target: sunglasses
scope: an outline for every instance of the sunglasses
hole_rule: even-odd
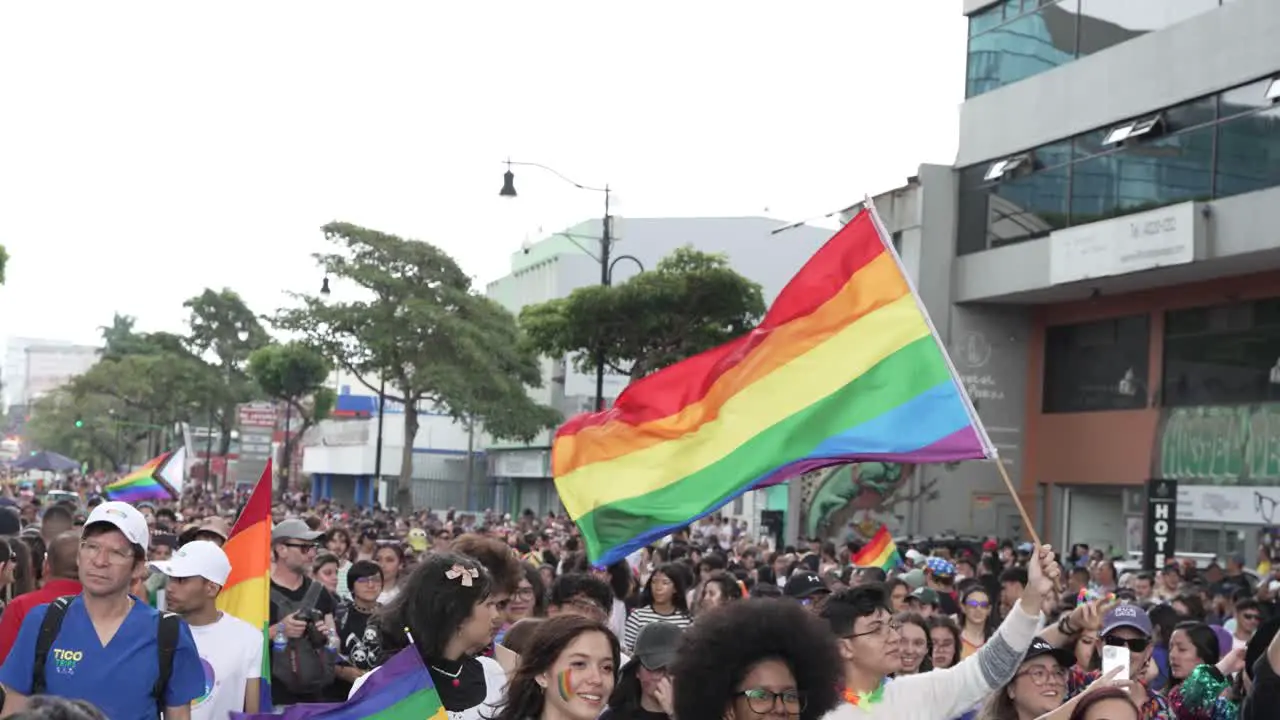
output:
[[[1146,638],[1124,638],[1116,636],[1107,636],[1103,638],[1103,645],[1114,647],[1126,647],[1131,653],[1141,653],[1145,651],[1150,644],[1150,640]]]
[[[965,600],[965,605],[972,608],[985,609],[990,607],[990,601],[969,600]]]

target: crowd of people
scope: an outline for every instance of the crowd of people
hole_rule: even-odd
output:
[[[1174,562],[1156,572],[1120,573],[1102,553],[1079,545],[1060,558],[1048,547],[994,540],[905,547],[901,566],[888,570],[852,566],[858,543],[807,542],[782,548],[729,520],[708,517],[606,568],[592,565],[566,517],[355,510],[290,495],[272,509],[269,641],[264,648],[262,630],[217,610],[217,596],[234,570],[222,549],[243,496],[228,494],[170,506],[0,498],[0,577],[6,602],[0,617],[0,716],[27,718],[223,718],[351,698],[394,656],[411,646],[422,658],[448,717],[454,720],[754,720],[760,718],[938,720],[1257,720],[1280,715],[1280,581],[1247,573],[1240,558],[1202,568]],[[1122,659],[1103,673],[1103,656]]]

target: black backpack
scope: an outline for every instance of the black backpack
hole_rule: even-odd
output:
[[[309,617],[315,613],[317,603],[325,589],[318,581],[310,580],[304,596],[300,601],[293,601],[274,587],[269,593],[279,619],[297,612],[308,619],[307,630],[300,638],[289,638],[283,648],[277,648],[273,637],[270,657],[273,684],[278,683],[291,693],[300,697],[318,696],[335,681],[335,654],[329,651],[327,636],[317,628],[315,621]]]
[[[37,640],[31,695],[43,694],[47,690],[46,675],[47,657],[59,632],[69,606],[76,596],[63,596],[50,603],[42,622]],[[157,634],[159,676],[151,692],[157,703],[158,713],[162,714],[165,707],[165,692],[172,674],[173,664],[181,628],[179,615],[163,611],[158,621]]]

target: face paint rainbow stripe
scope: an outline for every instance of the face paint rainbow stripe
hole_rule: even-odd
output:
[[[573,697],[574,693],[571,688],[572,681],[571,676],[571,671],[567,669],[559,673],[557,685],[560,696],[562,700],[567,701]]]

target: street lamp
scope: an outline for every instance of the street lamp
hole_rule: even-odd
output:
[[[319,292],[323,296],[329,296],[331,292],[329,282],[329,278],[326,274],[323,278],[321,287]]]
[[[587,254],[599,263],[600,271],[600,284],[607,287],[612,284],[613,270],[619,261],[630,260],[638,266],[642,273],[645,269],[642,262],[636,256],[624,255],[610,258],[614,241],[612,234],[612,217],[610,213],[611,190],[607,184],[603,187],[587,186],[574,181],[551,167],[537,163],[519,162],[506,160],[507,169],[504,173],[502,187],[499,193],[501,197],[516,198],[517,192],[514,183],[513,166],[535,167],[551,173],[563,181],[579,189],[603,193],[604,197],[604,211],[598,255],[578,246]],[[604,410],[603,390],[605,369],[603,350],[598,348],[596,355],[596,411]],[[570,236],[567,236],[577,246],[577,242]]]

